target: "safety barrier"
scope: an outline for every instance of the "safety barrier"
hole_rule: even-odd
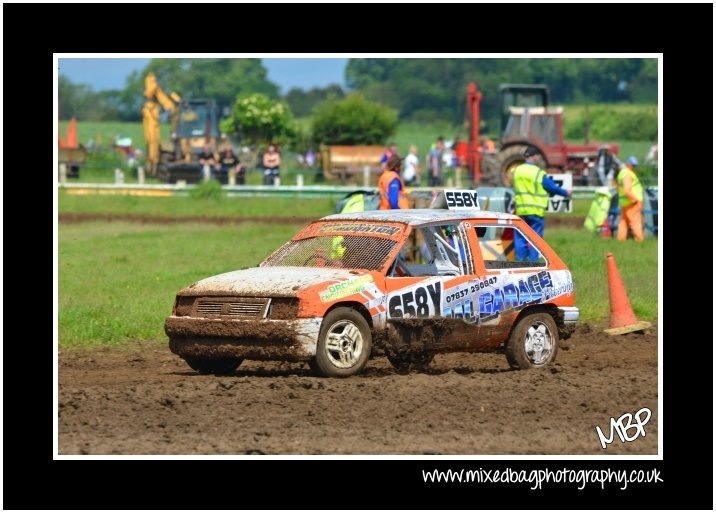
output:
[[[377,191],[375,187],[322,185],[302,186],[294,185],[290,186],[240,185],[225,185],[221,188],[226,192],[228,197],[264,197],[268,196],[281,197],[342,197],[351,192],[358,190]],[[98,183],[66,183],[57,185],[69,194],[104,194],[146,196],[186,196],[197,185],[165,184],[134,184]],[[597,187],[575,186],[573,190],[573,198],[592,198]],[[407,190],[419,193],[430,193],[435,189],[427,187],[414,187]]]

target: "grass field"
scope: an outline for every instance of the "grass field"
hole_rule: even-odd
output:
[[[203,277],[256,264],[299,229],[300,225],[254,225],[219,227],[204,224],[168,225],[151,225],[94,222],[59,226],[59,346],[107,344],[116,344],[132,340],[163,340],[163,319],[171,313],[175,292]]]
[[[335,212],[336,200],[327,198],[316,199],[298,198],[232,198],[148,197],[109,195],[71,195],[60,189],[59,196],[59,213],[127,213],[141,215],[184,216],[204,216],[208,217],[231,216],[238,218],[245,216],[293,216],[318,218]]]
[[[107,148],[111,147],[115,140],[118,136],[131,138],[134,147],[143,149],[146,145],[144,136],[143,125],[141,121],[133,122],[101,122],[83,121],[79,120],[77,126],[78,142],[86,146],[90,145],[101,146]],[[165,141],[169,140],[170,134],[170,130],[169,123],[162,123],[160,127],[161,139]],[[60,121],[60,130],[62,134],[66,133],[68,121]]]
[[[88,222],[59,225],[59,330],[61,347],[80,345],[118,344],[133,340],[146,340],[164,343],[163,320],[170,313],[176,291],[200,278],[256,264],[298,230],[305,223],[285,224],[252,223],[224,226],[191,223],[166,225],[117,222]],[[640,244],[601,239],[582,230],[552,228],[547,220],[546,238],[569,266],[574,277],[577,300],[584,321],[602,323],[608,322],[609,309],[605,257],[610,250],[614,254],[637,317],[644,320],[655,320],[657,316],[657,239],[651,238]],[[69,196],[60,194],[60,212],[127,212],[150,215],[263,216],[303,216],[317,217],[334,212],[329,200],[303,200],[244,198],[218,200],[185,198],[150,198],[103,196]]]
[[[592,111],[596,109],[609,109],[621,113],[636,113],[648,111],[651,111],[657,108],[657,104],[642,104],[614,103],[612,104],[590,104],[585,107],[585,105],[578,105],[576,104],[564,106],[564,113],[565,121],[569,122],[579,117],[584,115],[587,110]]]
[[[318,218],[335,212],[337,199],[281,198],[233,198],[223,197],[215,198],[171,197],[144,197],[124,195],[73,195],[64,190],[59,190],[59,212],[78,213],[127,213],[139,215],[184,216],[252,216],[294,216]],[[548,218],[554,216],[585,217],[592,201],[588,199],[574,199],[572,213],[548,214]]]

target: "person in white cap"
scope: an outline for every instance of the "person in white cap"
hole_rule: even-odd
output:
[[[621,218],[618,226],[617,235],[617,240],[623,241],[627,239],[628,229],[631,229],[633,236],[636,241],[644,241],[642,208],[644,195],[643,186],[639,181],[634,169],[638,165],[638,161],[636,157],[630,156],[627,160],[617,176],[617,183],[619,203],[621,210]]]

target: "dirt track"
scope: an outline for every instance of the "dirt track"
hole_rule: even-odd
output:
[[[202,376],[190,370],[182,360],[169,352],[165,342],[134,344],[124,349],[64,350],[60,351],[59,438],[60,454],[585,454],[657,454],[657,336],[654,327],[643,334],[609,337],[597,329],[583,324],[561,349],[552,368],[527,371],[510,371],[503,354],[466,354],[438,355],[426,373],[396,374],[385,358],[372,359],[363,375],[343,380],[314,378],[305,364],[245,362],[233,376]],[[645,429],[647,435],[625,445],[617,439],[602,451],[595,429],[596,425],[609,434],[609,419],[647,406],[653,414]]]

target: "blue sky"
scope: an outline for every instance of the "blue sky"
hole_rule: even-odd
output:
[[[332,83],[344,86],[343,72],[348,58],[263,58],[263,64],[268,69],[268,78],[279,86],[283,94],[293,87],[308,89],[312,87],[324,87]],[[66,76],[73,82],[80,84],[89,84],[94,90],[115,89],[123,89],[126,77],[134,70],[140,70],[149,62],[150,58],[59,58],[59,73]]]

